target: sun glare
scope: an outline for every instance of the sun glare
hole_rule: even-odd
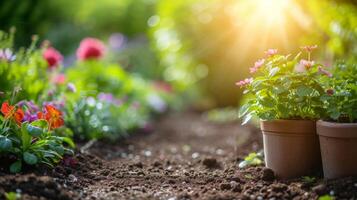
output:
[[[299,5],[293,0],[239,0],[230,12],[236,23],[236,27],[238,34],[236,44],[247,49],[240,49],[243,56],[251,51],[250,47],[262,51],[267,48],[267,46],[275,45],[286,48],[289,48],[289,40],[294,39],[289,37],[289,31],[291,32],[292,23],[302,27],[305,23],[301,20],[305,20],[304,13]]]

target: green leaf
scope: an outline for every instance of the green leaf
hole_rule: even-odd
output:
[[[335,198],[329,195],[326,195],[319,197],[318,200],[334,200]]]
[[[23,150],[25,150],[30,146],[31,142],[31,136],[28,132],[27,127],[28,123],[23,123],[21,127],[21,138],[22,146]]]
[[[276,67],[272,68],[269,72],[269,76],[271,77],[276,75],[276,72],[277,74],[280,70],[280,68]]]
[[[253,117],[252,116],[249,112],[249,114],[245,115],[243,119],[242,125],[244,125],[249,121],[251,121],[249,120]]]
[[[23,158],[26,163],[30,165],[33,165],[37,163],[38,161],[38,157],[37,159],[36,155],[33,154],[28,152],[26,152],[23,154]]]
[[[242,106],[241,107],[239,110],[239,111],[238,115],[240,119],[242,117],[249,111],[250,105],[249,104],[245,104]]]
[[[21,171],[22,167],[22,162],[19,160],[10,165],[10,172],[13,173],[17,173]]]
[[[40,128],[32,125],[30,124],[27,125],[27,130],[30,135],[34,137],[38,137],[43,133],[43,129]]]
[[[313,93],[313,89],[310,88],[305,86],[299,86],[297,89],[297,95],[301,97],[304,97],[309,96]]]
[[[75,145],[72,139],[68,137],[63,137],[63,142],[67,143],[72,149],[73,147],[74,149]]]
[[[6,137],[0,137],[0,151],[8,151],[12,149],[12,141]]]
[[[37,120],[30,123],[30,125],[44,129],[47,129],[48,128],[48,124],[46,120],[44,120],[40,119],[42,120]]]

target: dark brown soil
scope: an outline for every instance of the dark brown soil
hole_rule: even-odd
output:
[[[115,143],[102,141],[95,142],[82,153],[78,152],[73,158],[66,158],[62,164],[53,169],[42,169],[35,172],[27,171],[20,175],[12,175],[0,170],[0,194],[12,191],[22,192],[22,199],[140,199],[158,199],[173,200],[196,199],[215,199],[219,200],[242,199],[316,199],[320,196],[328,194],[334,195],[338,199],[357,199],[357,178],[349,178],[326,182],[318,178],[314,181],[304,180],[276,181],[272,171],[261,166],[239,169],[238,164],[247,153],[254,151],[258,151],[262,149],[260,132],[252,126],[243,127],[236,123],[216,124],[208,121],[199,114],[195,113],[185,113],[181,114],[172,114],[164,117],[153,125],[153,131],[134,134],[128,138]],[[0,199],[5,198],[1,194]]]

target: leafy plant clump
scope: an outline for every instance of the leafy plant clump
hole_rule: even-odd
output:
[[[24,165],[35,165],[44,164],[52,167],[62,159],[65,154],[71,154],[73,153],[71,149],[66,146],[75,147],[71,139],[67,137],[58,136],[54,134],[55,129],[61,127],[64,123],[62,116],[62,112],[50,105],[46,105],[43,111],[34,114],[28,112],[32,109],[20,104],[12,105],[11,102],[6,101],[1,104],[0,131],[0,157],[4,158],[12,163],[9,168],[11,172],[16,173],[21,171]]]
[[[245,157],[243,161],[239,163],[239,167],[242,168],[244,168],[248,166],[256,166],[260,165],[264,163],[264,158],[263,153],[262,151],[257,153],[253,152],[249,154],[249,155]]]
[[[328,78],[333,77],[331,73],[327,71],[323,65],[311,60],[311,52],[317,46],[307,46],[301,48],[306,51],[308,56],[307,60],[300,58],[301,53],[299,53],[293,58],[289,55],[278,55],[276,49],[269,49],[266,53],[266,57],[257,61],[254,66],[250,68],[251,74],[254,74],[254,78],[250,78],[237,82],[238,86],[245,88],[244,93],[248,98],[247,102],[241,108],[239,112],[240,117],[244,117],[243,124],[248,122],[252,116],[256,116],[263,120],[288,119],[318,119],[325,115],[325,111],[322,97],[326,95],[325,89],[322,84],[322,78]]]
[[[326,91],[328,95],[324,97],[325,103],[325,107],[327,111],[327,115],[326,120],[338,122],[343,123],[357,123],[357,75],[356,77],[357,69],[357,65],[352,62],[345,62],[337,65],[334,71],[334,77],[330,80],[326,81]]]

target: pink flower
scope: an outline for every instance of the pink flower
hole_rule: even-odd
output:
[[[58,67],[58,66],[63,59],[63,57],[55,48],[51,47],[48,47],[43,53],[43,57],[47,62],[50,69],[54,68]]]
[[[300,47],[301,49],[305,51],[310,53],[319,46],[315,45],[311,45],[309,46],[304,46]]]
[[[324,69],[320,66],[319,65],[318,70],[319,72],[331,78],[333,76],[332,73],[331,73],[328,71]]]
[[[236,85],[240,87],[243,87],[253,82],[253,78],[247,78],[238,82],[236,82]]]
[[[326,92],[329,96],[332,96],[334,94],[334,90],[332,89],[327,89]]]
[[[310,61],[302,59],[300,62],[300,64],[304,66],[306,69],[310,69],[315,63],[314,61]]]
[[[53,77],[52,82],[56,84],[64,84],[66,79],[66,76],[65,75],[61,73],[62,74],[59,74]]]
[[[269,57],[274,55],[277,54],[278,50],[276,49],[267,49],[269,50],[265,51],[265,54]]]
[[[97,59],[101,58],[104,54],[105,48],[104,44],[99,40],[95,38],[84,38],[80,43],[80,45],[78,49],[77,50],[76,54],[78,58],[78,59],[83,60],[93,59]]]
[[[261,60],[256,61],[253,67],[250,68],[250,73],[254,73],[258,71],[258,69],[262,67],[265,61],[264,59],[259,59]]]

